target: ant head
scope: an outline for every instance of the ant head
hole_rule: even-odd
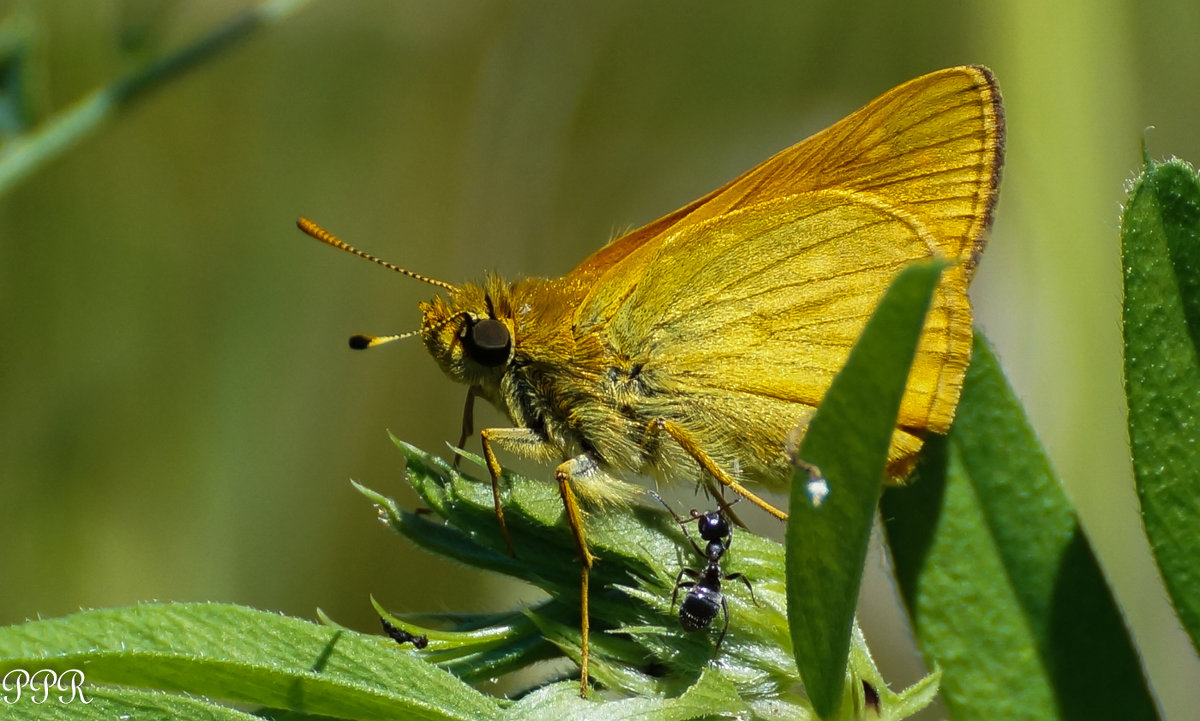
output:
[[[702,539],[711,543],[720,541],[731,536],[731,530],[729,522],[719,510],[702,513],[692,509],[691,515],[697,522],[698,533]]]

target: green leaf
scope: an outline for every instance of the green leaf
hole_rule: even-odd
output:
[[[517,706],[532,714],[534,701],[556,718],[719,717],[782,718],[813,719],[811,704],[799,693],[785,612],[783,546],[740,530],[721,563],[727,573],[742,573],[753,585],[755,601],[739,583],[725,584],[722,589],[729,607],[729,631],[718,653],[714,648],[717,626],[685,634],[670,600],[679,569],[701,564],[677,522],[653,500],[653,507],[612,508],[588,516],[588,542],[601,559],[592,571],[592,674],[611,701],[602,705],[580,700],[573,682],[531,692]],[[441,459],[398,441],[408,460],[408,478],[424,504],[445,520],[437,523],[428,513],[409,513],[379,493],[361,488],[395,529],[428,550],[443,553],[485,569],[527,579],[549,592],[550,599],[516,614],[387,617],[388,621],[413,634],[428,633],[429,645],[422,656],[468,678],[486,678],[477,669],[510,670],[547,657],[578,657],[579,565],[554,485],[510,475],[505,481],[506,519],[518,557],[506,557],[494,514],[489,483],[461,475]],[[864,680],[877,689],[887,719],[902,718],[926,706],[937,688],[933,676],[900,693],[892,693],[873,665],[860,634],[855,635],[845,687],[861,696]]]
[[[174,721],[261,721],[259,717],[199,699],[153,691],[124,688],[113,688],[85,686],[84,691],[85,704],[77,697],[67,702],[60,702],[57,697],[69,698],[69,692],[63,695],[56,689],[45,703],[33,703],[43,698],[40,690],[35,697],[26,695],[9,705],[0,698],[0,710],[15,715],[2,718],[27,719],[41,721],[112,721],[116,719],[170,719]],[[15,692],[9,691],[9,699],[15,699]]]
[[[796,670],[784,648],[788,642],[783,583],[779,579],[784,562],[781,545],[742,532],[721,562],[727,572],[743,572],[753,585],[757,605],[739,583],[724,587],[731,625],[717,657],[713,646],[719,627],[685,634],[670,600],[679,569],[702,564],[679,526],[654,500],[655,508],[637,505],[588,515],[588,544],[600,559],[593,568],[591,586],[591,674],[608,695],[679,697],[699,682],[706,670],[716,668],[730,694],[719,704],[710,704],[709,715],[739,715],[747,704],[774,703],[802,708],[808,705],[795,689]],[[431,618],[427,629],[417,617],[387,618],[411,633],[427,633],[431,643],[424,656],[469,679],[486,678],[548,658],[567,657],[577,662],[580,637],[580,565],[558,492],[552,484],[511,475],[505,479],[505,514],[517,557],[509,558],[495,518],[490,483],[460,474],[439,458],[397,441],[407,460],[409,481],[424,503],[445,521],[406,511],[382,495],[362,489],[397,531],[425,549],[488,570],[527,580],[549,593],[548,601],[512,614]]]
[[[864,718],[877,718],[881,721],[897,721],[917,713],[929,705],[938,694],[941,673],[936,670],[908,688],[898,693],[891,690],[871,659],[860,629],[856,626],[853,632],[849,663],[851,672],[847,689],[850,703],[844,703],[839,719],[858,721]],[[872,687],[878,703],[875,715],[868,715],[864,712],[870,707],[866,697],[866,686]]]
[[[1157,165],[1150,163],[1132,189],[1122,222],[1122,253],[1125,295],[1123,309],[1128,422],[1134,470],[1145,528],[1174,607],[1196,648],[1200,650],[1200,356],[1200,184],[1193,169],[1179,160]]]
[[[515,721],[561,721],[566,718],[590,721],[687,721],[700,718],[731,717],[745,716],[748,709],[743,704],[730,704],[730,699],[737,699],[735,688],[714,671],[704,671],[696,683],[680,696],[673,698],[639,697],[600,703],[579,698],[578,685],[570,682],[555,684],[541,688],[527,695],[509,709],[506,718]]]
[[[96,611],[0,629],[0,676],[12,669],[83,669],[88,693],[101,701],[57,706],[53,718],[206,718],[237,721],[248,717],[227,703],[259,707],[256,716],[287,721],[327,721],[331,719],[571,719],[814,718],[810,703],[799,692],[785,617],[783,546],[742,531],[721,562],[727,573],[741,573],[753,583],[754,597],[735,583],[725,590],[731,627],[718,653],[714,645],[717,627],[687,634],[680,626],[670,598],[680,568],[699,563],[679,523],[662,509],[631,505],[588,517],[592,546],[601,554],[593,582],[593,669],[602,691],[590,700],[580,699],[574,681],[531,688],[516,705],[483,695],[447,671],[477,680],[531,667],[546,659],[577,658],[579,640],[578,567],[556,490],[549,484],[513,477],[506,479],[509,526],[519,557],[508,558],[495,525],[489,483],[466,477],[431,455],[401,444],[409,461],[409,478],[425,504],[444,516],[436,523],[428,512],[404,512],[394,501],[361,487],[391,525],[426,548],[533,581],[553,594],[547,601],[513,611],[484,614],[430,614],[396,617],[375,606],[390,624],[429,641],[421,650],[381,636],[368,636],[328,623],[321,625],[241,607],[215,604],[155,604]],[[890,692],[856,633],[846,688],[855,699],[849,719],[863,709],[864,682],[876,690],[888,720],[915,712],[930,700],[937,679],[930,677],[898,695]],[[40,708],[26,718],[46,718]]]
[[[429,508],[445,515],[436,523],[427,512],[406,512],[390,499],[361,487],[388,523],[430,550],[444,551],[485,568],[532,580],[555,595],[540,604],[492,614],[416,614],[398,618],[375,606],[389,623],[429,642],[421,649],[327,624],[320,625],[241,607],[213,604],[154,604],[82,613],[0,629],[0,676],[12,669],[83,669],[88,693],[101,701],[57,706],[49,718],[208,718],[233,721],[249,718],[226,703],[260,706],[255,716],[286,721],[328,721],[332,719],[564,719],[815,718],[809,703],[799,692],[784,612],[783,547],[743,531],[721,562],[727,573],[742,573],[753,583],[754,597],[734,583],[726,591],[731,626],[719,653],[714,647],[717,627],[685,634],[669,599],[680,568],[698,562],[679,524],[662,509],[631,505],[588,517],[593,547],[602,553],[593,585],[593,665],[603,691],[590,700],[579,699],[574,681],[533,688],[515,705],[484,696],[446,671],[477,680],[525,669],[547,659],[578,658],[578,565],[554,487],[514,476],[506,480],[509,526],[519,554],[516,560],[498,552],[504,544],[495,528],[489,484],[457,473],[441,460],[404,444],[411,482]],[[856,632],[845,689],[854,701],[842,718],[857,718],[864,708],[864,683],[875,689],[886,719],[900,718],[923,707],[933,695],[937,678],[930,677],[899,694],[890,692]],[[41,707],[22,717],[47,718]]]
[[[844,366],[830,386],[808,428],[797,456],[819,468],[830,492],[827,498],[811,495],[809,470],[799,468],[792,482],[786,543],[787,557],[788,614],[795,657],[810,700],[821,718],[834,717],[842,703],[853,620],[872,524],[885,472],[885,466],[901,399],[933,292],[945,264],[933,262],[912,265],[898,275],[871,317]]]
[[[499,704],[461,681],[387,640],[251,609],[221,604],[153,604],[83,612],[59,619],[43,620],[0,629],[0,677],[12,669],[83,669],[87,682],[139,686],[344,718],[389,720],[399,717],[435,720],[498,718]]]
[[[987,343],[978,336],[951,435],[929,438],[913,484],[884,493],[882,509],[896,575],[920,647],[927,661],[942,669],[942,696],[956,721],[995,718],[1093,721],[1098,718],[1153,719],[1157,714],[1121,616],[1069,502]]]

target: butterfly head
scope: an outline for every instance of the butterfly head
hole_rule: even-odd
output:
[[[513,319],[511,313],[504,312],[508,306],[504,285],[496,279],[490,278],[484,285],[465,284],[455,289],[448,300],[438,296],[420,306],[422,313],[421,335],[428,351],[446,374],[455,380],[485,390],[498,386],[499,380],[512,358],[515,344]]]

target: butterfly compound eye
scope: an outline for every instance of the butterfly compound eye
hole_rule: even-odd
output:
[[[501,365],[508,360],[512,345],[511,336],[507,327],[499,320],[488,318],[472,323],[467,330],[463,339],[466,352],[471,359],[485,366],[492,367]]]

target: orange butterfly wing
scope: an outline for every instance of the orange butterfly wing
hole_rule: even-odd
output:
[[[981,66],[962,66],[933,72],[898,86],[832,126],[780,152],[707,195],[604,246],[567,275],[567,280],[591,288],[602,275],[613,271],[637,249],[684,226],[771,199],[822,188],[884,192],[900,206],[931,214],[948,257],[963,260],[969,275],[984,245],[984,234],[990,225],[1003,156],[1004,124],[999,92],[991,71]],[[936,185],[942,189],[935,201],[930,203],[929,189]]]
[[[758,407],[760,414],[792,417],[796,411],[762,404],[768,399],[813,408],[845,358],[871,308],[903,261],[938,255],[959,262],[946,271],[928,319],[901,412],[891,455],[893,475],[904,475],[926,429],[944,433],[952,419],[971,349],[971,314],[966,288],[992,218],[1003,154],[1004,130],[999,94],[990,71],[970,66],[937,71],[894,88],[838,123],[781,152],[703,198],[622,237],[593,255],[566,277],[584,297],[574,316],[577,338],[600,329],[627,349],[654,349],[703,396],[705,389],[741,393],[746,408]],[[834,268],[819,260],[827,239],[840,261]],[[759,315],[772,306],[768,345]],[[775,233],[768,228],[785,218],[792,232]],[[781,347],[806,350],[786,352],[791,364],[778,354]],[[836,231],[826,220],[857,231]],[[825,286],[833,296],[811,296]],[[718,236],[734,228],[737,238]],[[739,357],[715,363],[732,352]]]

